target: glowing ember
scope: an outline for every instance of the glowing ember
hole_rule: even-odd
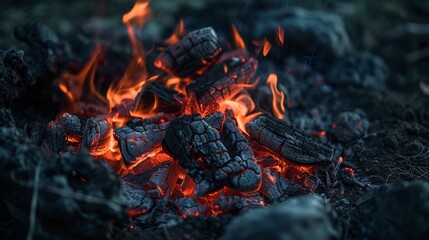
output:
[[[282,29],[279,25],[276,32],[277,40],[280,46],[283,46],[284,44],[284,32],[283,27]]]

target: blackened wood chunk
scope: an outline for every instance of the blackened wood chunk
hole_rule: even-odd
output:
[[[60,118],[59,124],[63,127],[67,135],[69,141],[73,141],[80,142],[82,138],[84,130],[85,123],[83,120],[76,116],[69,113],[63,113]]]
[[[219,214],[233,212],[240,211],[244,208],[249,205],[244,197],[238,196],[226,196],[228,197],[223,197],[216,200],[212,203],[212,208],[214,213]]]
[[[44,132],[43,137],[43,143],[45,143],[51,152],[58,153],[65,149],[66,143],[65,131],[63,127],[52,120],[47,126]]]
[[[245,125],[247,131],[252,139],[256,141],[280,159],[292,162],[296,164],[304,165],[319,164],[327,164],[332,162],[336,157],[334,149],[327,144],[322,143],[300,131],[269,115],[262,115]]]
[[[247,62],[243,63],[232,71],[225,75],[221,78],[217,79],[210,79],[210,81],[197,81],[189,86],[188,91],[194,92],[197,98],[200,105],[205,106],[213,104],[222,100],[228,100],[233,96],[237,94],[247,86],[254,82],[253,78],[257,68],[258,63],[256,59],[249,59]]]
[[[205,121],[212,127],[220,131],[223,125],[224,119],[225,121],[224,114],[220,112],[215,112],[205,117],[204,120]]]
[[[161,143],[164,138],[168,123],[158,124],[140,125],[135,122],[130,124],[134,127],[132,128],[128,126],[115,128],[114,133],[115,137],[119,143],[121,153],[123,160],[126,165],[130,165],[138,160],[146,158],[157,148],[161,146]],[[144,123],[144,120],[139,120],[143,123]]]
[[[148,181],[145,185],[146,190],[147,189],[148,193],[151,198],[158,199],[164,196],[169,197],[173,191],[178,177],[178,171],[177,164],[173,162],[168,161],[160,164],[157,170],[152,173]]]
[[[192,77],[202,73],[211,65],[216,61],[220,54],[221,50],[216,33],[211,27],[207,27],[193,31],[188,34],[178,43],[167,48],[167,50],[159,55],[155,62],[155,66],[173,75],[180,77]]]
[[[236,122],[229,117],[227,117],[223,126],[221,134],[222,143],[224,144],[232,160],[232,164],[235,169],[240,169],[239,173],[230,175],[230,184],[231,188],[241,191],[254,191],[260,186],[261,182],[261,170],[257,164],[252,150],[244,136],[240,132],[236,124]]]
[[[166,87],[158,83],[154,82],[145,88],[140,91],[136,98],[135,109],[141,111],[147,110],[151,110],[155,105],[158,112],[171,113],[179,113],[182,111],[183,103],[183,97],[175,90]]]
[[[177,208],[180,215],[185,218],[189,216],[201,216],[205,215],[207,211],[207,207],[203,205],[200,205],[198,201],[196,199],[192,198],[180,198],[178,199],[177,199],[173,202],[175,207]]]
[[[83,134],[82,141],[82,148],[87,149],[90,154],[96,156],[101,155],[107,152],[109,148],[111,143],[112,127],[110,123],[107,119],[101,118],[89,118],[86,123],[86,126]]]
[[[205,122],[200,115],[185,115],[172,121],[166,133],[163,143],[163,150],[180,162],[179,163],[193,179],[196,185],[195,195],[203,195],[221,188],[228,183],[228,175],[240,170],[231,165],[231,160],[224,145],[221,143],[218,131]]]
[[[268,167],[262,170],[262,184],[260,189],[260,193],[264,195],[268,200],[273,201],[282,196],[287,189],[288,185],[285,178],[282,176],[276,171],[272,168]]]

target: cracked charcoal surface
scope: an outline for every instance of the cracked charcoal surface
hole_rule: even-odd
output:
[[[150,124],[146,125],[147,120],[137,119],[130,123],[129,124],[133,127],[126,126],[115,128],[114,132],[116,140],[119,142],[119,146],[123,160],[126,165],[129,165],[139,159],[145,158],[153,151],[157,148],[161,146],[162,140],[164,139],[165,133],[169,123],[157,124]]]
[[[109,149],[111,141],[112,129],[110,122],[106,119],[89,118],[86,122],[86,126],[83,134],[82,141],[82,147],[88,149],[89,153],[95,156],[104,154]]]
[[[178,210],[180,215],[185,217],[192,216],[201,216],[205,215],[207,211],[207,207],[204,205],[199,204],[199,202],[194,198],[186,197],[188,198],[181,198],[177,199],[173,202],[175,206]]]
[[[336,157],[334,149],[328,145],[317,141],[304,133],[292,127],[291,127],[269,115],[262,115],[245,125],[247,131],[251,138],[280,158],[284,160],[303,165],[320,164],[327,164],[332,162]]]
[[[67,113],[63,113],[60,118],[59,125],[61,125],[64,129],[67,135],[69,141],[71,140],[73,141],[80,142],[82,138],[84,132],[85,126],[85,122],[78,117],[74,115]]]
[[[231,158],[234,165],[234,168],[239,169],[239,174],[234,175],[230,175],[230,184],[231,188],[241,191],[251,191],[255,190],[260,186],[261,182],[261,170],[257,164],[251,148],[244,136],[239,132],[236,122],[229,117],[227,117],[224,124],[220,137],[222,142],[227,149],[228,153]]]
[[[217,102],[228,99],[233,96],[237,94],[244,89],[244,85],[248,85],[253,83],[254,81],[253,77],[256,71],[258,63],[257,60],[252,58],[235,69],[222,77],[218,79],[211,79],[211,81],[198,81],[188,87],[188,91],[194,92],[196,95],[199,104],[203,106],[208,106]]]
[[[210,126],[202,119],[200,115],[185,115],[172,121],[166,133],[163,143],[163,149],[175,159],[177,159],[182,167],[186,169],[187,173],[191,176],[196,184],[195,195],[203,195],[212,192],[224,186],[228,183],[228,175],[237,171],[231,164],[231,160],[224,145],[221,143],[218,131]],[[203,167],[198,163],[198,159],[201,159]]]
[[[165,71],[173,75],[180,77],[190,77],[194,76],[198,73],[201,73],[217,59],[221,51],[215,31],[210,27],[195,30],[189,33],[182,39],[178,43],[167,48],[167,50],[161,53],[155,61],[155,65]]]
[[[268,167],[262,170],[262,182],[261,187],[258,191],[265,196],[269,201],[272,201],[278,198],[283,195],[283,193],[287,190],[288,186],[286,179],[282,176],[276,171],[272,168]]]

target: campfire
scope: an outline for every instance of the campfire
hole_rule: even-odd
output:
[[[147,71],[144,47],[135,36],[134,27],[141,27],[149,20],[151,13],[148,2],[137,2],[132,10],[122,16],[133,47],[132,58],[126,71],[119,81],[111,84],[104,96],[95,87],[97,80],[94,73],[103,56],[103,47],[97,46],[81,71],[77,74],[64,73],[58,80],[58,87],[65,94],[66,102],[56,121],[50,122],[44,131],[37,134],[45,151],[51,154],[62,154],[68,152],[88,151],[93,158],[107,162],[121,178],[121,183],[130,193],[136,188],[140,190],[142,205],[129,208],[130,216],[144,221],[156,204],[172,204],[176,209],[175,213],[185,218],[189,216],[212,215],[239,211],[245,208],[262,207],[293,188],[304,192],[313,190],[310,179],[317,170],[339,162],[341,152],[336,152],[333,147],[291,126],[284,121],[287,104],[284,93],[277,88],[277,76],[274,72],[265,79],[255,77],[258,67],[258,55],[267,56],[272,44],[283,44],[284,32],[279,26],[277,33],[277,43],[271,43],[267,40],[255,44],[256,52],[247,50],[243,40],[236,28],[232,24],[233,42],[223,49],[215,31],[210,26],[187,33],[182,21],[171,37],[165,41],[166,45],[152,65],[163,71],[154,76]],[[249,92],[259,85],[264,83],[270,87],[272,96],[271,111],[262,111],[257,108],[254,100]],[[352,168],[347,171],[343,168],[335,170],[352,178]]]
[[[0,219],[0,231],[13,225],[24,226],[29,231],[4,236],[35,238],[62,237],[65,232],[71,231],[70,237],[86,239],[99,238],[198,239],[202,238],[245,239],[277,238],[285,235],[293,239],[328,239],[389,238],[406,227],[389,228],[400,224],[396,217],[381,216],[392,209],[404,218],[410,217],[397,204],[395,196],[416,196],[415,205],[421,204],[429,193],[428,183],[421,182],[384,185],[405,180],[428,180],[426,110],[400,108],[403,99],[385,92],[389,72],[383,59],[369,53],[355,53],[341,18],[332,15],[298,9],[286,13],[273,11],[263,15],[254,28],[238,27],[243,24],[239,21],[228,23],[228,28],[221,28],[216,24],[189,26],[183,18],[176,21],[174,30],[162,41],[142,36],[142,29],[155,20],[157,14],[149,0],[139,0],[121,17],[127,43],[115,44],[104,39],[78,40],[88,43],[78,58],[62,59],[73,51],[58,39],[55,34],[41,24],[28,24],[15,30],[16,37],[35,49],[42,46],[42,50],[28,53],[12,50],[0,52],[1,81],[6,93],[1,96],[2,147],[0,151],[2,198],[0,210],[10,218]],[[33,107],[26,108],[32,100],[31,96],[46,93],[51,102],[60,103],[51,115],[44,113],[50,109],[47,103],[35,108],[42,117],[31,122]],[[387,222],[388,231],[376,231],[370,226],[381,226]],[[428,95],[425,83],[419,82],[422,95]],[[416,235],[428,225],[422,224],[416,226]],[[297,62],[294,52],[307,54]],[[426,206],[416,218],[429,211]],[[325,60],[330,72],[323,71]],[[71,230],[85,225],[81,232]]]

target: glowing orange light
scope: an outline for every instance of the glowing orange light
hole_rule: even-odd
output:
[[[176,28],[174,32],[169,38],[164,41],[167,45],[173,45],[179,42],[179,41],[182,37],[186,35],[186,31],[184,26],[184,22],[183,19],[181,19],[178,26]]]
[[[284,104],[284,99],[285,97],[283,92],[279,91],[277,87],[277,83],[278,79],[277,74],[271,73],[268,77],[266,81],[267,83],[270,87],[273,98],[272,99],[273,114],[279,119],[284,119],[284,114],[286,111]]]
[[[266,57],[270,50],[272,46],[272,44],[267,40],[264,41],[263,50],[263,56]]]
[[[94,83],[95,74],[97,69],[99,60],[102,58],[102,52],[101,48],[98,44],[91,55],[90,59],[86,62],[81,71],[77,74],[67,73],[69,72],[63,73],[58,82],[59,89],[66,95],[66,102],[63,107],[61,112],[68,112],[72,114],[77,114],[81,103],[90,103],[94,102],[99,104],[102,106],[108,105],[107,104],[106,98],[96,90]]]
[[[284,32],[283,27],[282,29],[279,25],[277,28],[276,34],[277,38],[277,40],[280,46],[283,46],[284,42]]]
[[[235,44],[237,49],[246,49],[245,43],[244,42],[241,36],[234,25],[231,25],[232,30],[234,39],[235,40]]]
[[[149,8],[149,1],[137,1],[131,10],[127,13],[123,15],[122,20],[123,23],[130,26],[142,27],[151,17],[152,16],[151,12]]]

